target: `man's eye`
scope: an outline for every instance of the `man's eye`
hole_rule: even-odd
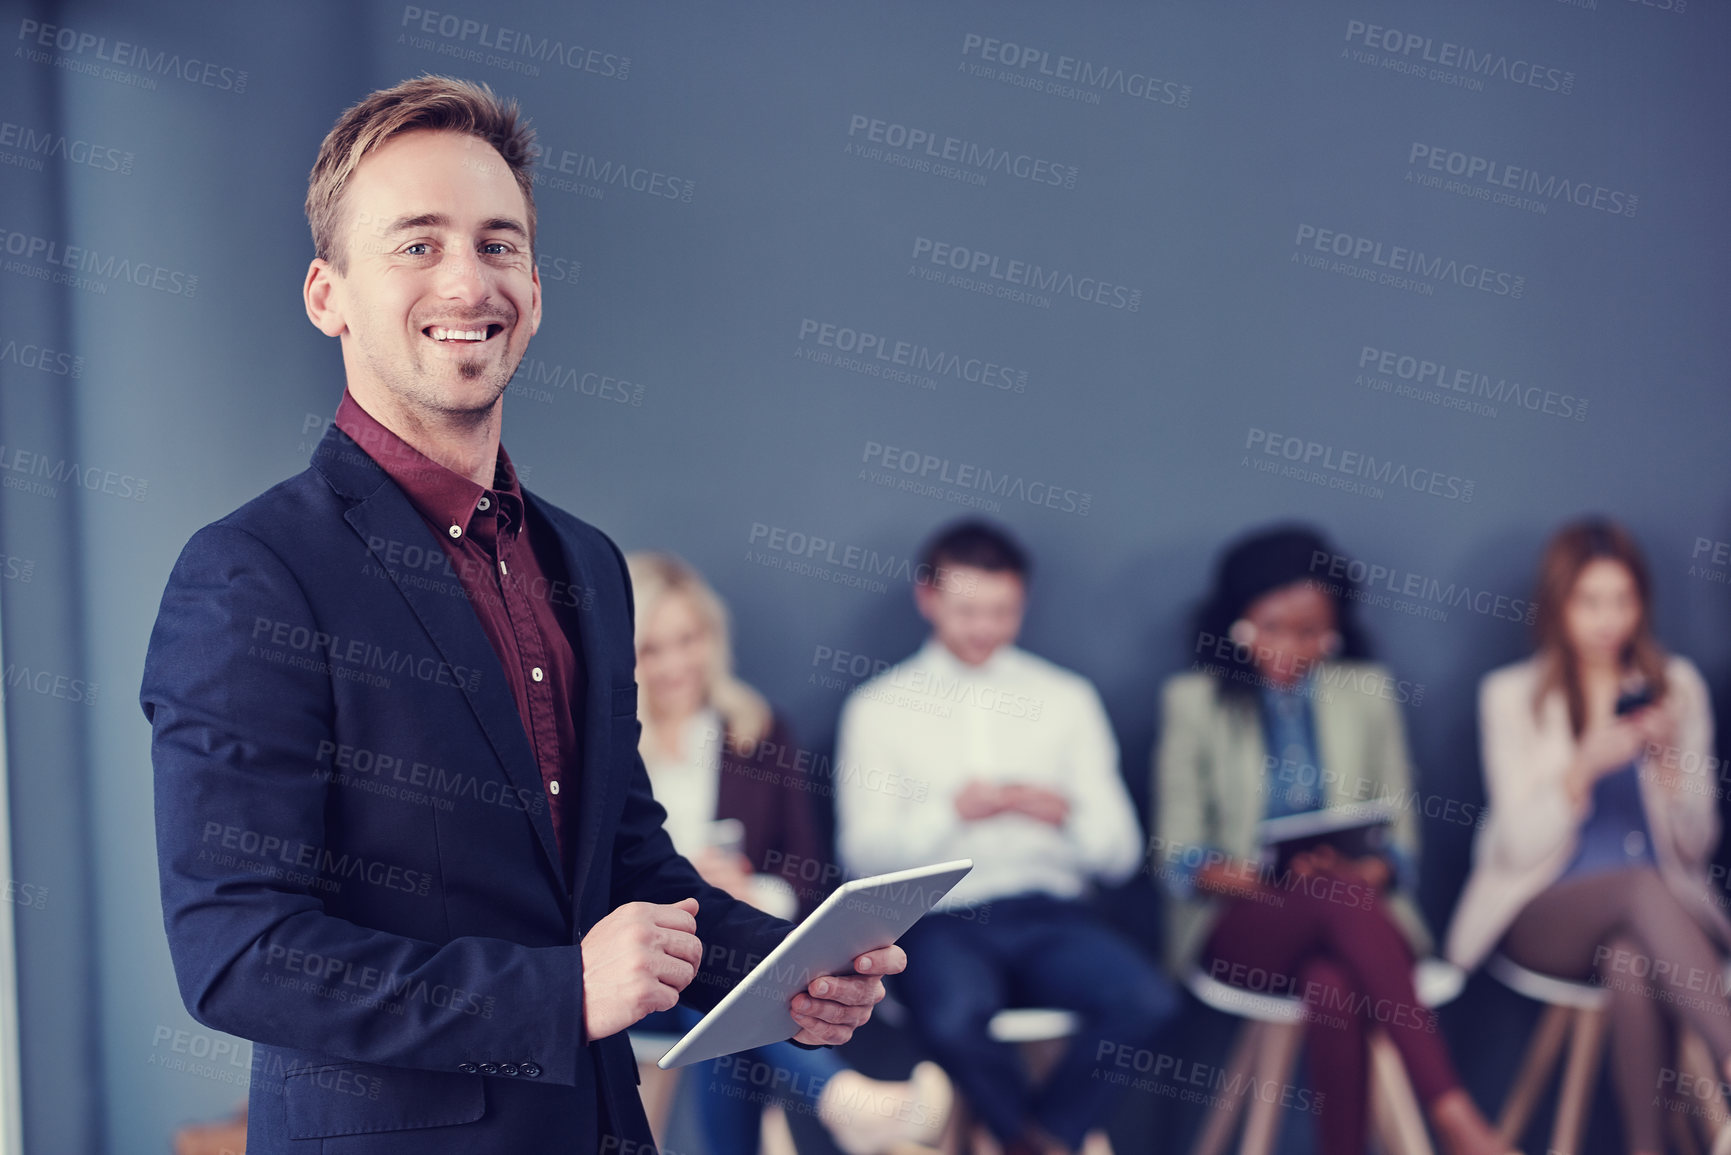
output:
[[[426,255],[430,250],[430,244],[426,242],[417,242],[406,245],[403,251],[407,255],[415,256]]]
[[[511,247],[507,242],[485,242],[482,249],[490,255],[507,255],[512,251]]]

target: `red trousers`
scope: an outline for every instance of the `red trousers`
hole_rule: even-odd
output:
[[[1318,1131],[1325,1155],[1364,1155],[1368,1124],[1368,1032],[1383,1029],[1399,1052],[1421,1104],[1427,1106],[1460,1083],[1437,1027],[1434,1013],[1419,1003],[1413,984],[1414,955],[1404,935],[1375,892],[1358,882],[1314,876],[1268,888],[1268,901],[1230,898],[1203,951],[1203,967],[1217,980],[1260,993],[1302,998],[1307,1006],[1305,1050],[1312,1089],[1322,1097]]]

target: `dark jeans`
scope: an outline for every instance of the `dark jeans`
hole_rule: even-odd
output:
[[[1104,1122],[1108,1107],[1124,1087],[1104,1078],[1099,1057],[1112,1047],[1144,1048],[1176,1013],[1180,1002],[1172,986],[1138,950],[1100,922],[1084,904],[1034,894],[995,901],[954,913],[928,915],[902,938],[909,969],[892,980],[899,999],[909,1008],[913,1032],[953,1079],[962,1095],[1002,1143],[1021,1138],[1034,1123],[1074,1150],[1088,1130]],[[995,1012],[1014,1006],[1060,1008],[1078,1013],[1082,1022],[1044,1087],[1032,1087],[1015,1046],[992,1041],[986,1028]]]

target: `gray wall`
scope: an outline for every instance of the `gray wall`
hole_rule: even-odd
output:
[[[1223,539],[1276,517],[1314,520],[1363,560],[1421,581],[1524,600],[1540,542],[1561,519],[1595,509],[1628,521],[1652,557],[1663,638],[1699,663],[1719,695],[1731,681],[1726,571],[1695,556],[1731,539],[1726,393],[1728,17],[1701,0],[1089,4],[813,5],[314,4],[34,5],[6,2],[0,230],[0,555],[16,880],[42,901],[17,905],[30,1150],[159,1152],[176,1121],[225,1113],[243,1091],[246,1050],[177,1069],[210,1046],[176,995],[157,906],[147,738],[134,696],[156,602],[176,552],[194,530],[300,467],[343,387],[337,348],[305,323],[297,290],[311,252],[299,206],[317,143],[341,109],[371,89],[426,70],[459,72],[517,96],[540,129],[551,166],[538,194],[547,319],[509,401],[505,440],[530,485],[633,547],[673,548],[708,573],[737,615],[739,668],[788,713],[806,745],[826,752],[843,692],[816,660],[839,651],[893,662],[921,636],[896,566],[933,527],[980,502],[1033,546],[1038,568],[1026,644],[1095,679],[1113,713],[1131,786],[1145,802],[1158,682],[1190,661],[1184,621]],[[1481,673],[1524,652],[1523,626],[1434,597],[1364,611],[1381,656],[1424,693],[1406,715],[1430,796],[1479,800],[1472,692]],[[1475,1089],[1490,1097],[1525,1020],[1484,1025],[1499,996],[1476,988],[1450,1025]],[[1465,870],[1470,828],[1427,822],[1424,899],[1440,929]],[[851,332],[946,355],[912,381],[836,361]],[[1485,376],[1498,401],[1401,378],[1421,360]],[[960,164],[888,144],[908,129],[959,142]],[[1450,175],[1476,156],[1528,191],[1499,201],[1479,174]],[[988,362],[1007,370],[1003,389],[945,369]],[[1376,459],[1383,481],[1328,466],[1349,452]],[[915,453],[932,476],[906,475],[883,446]],[[528,36],[527,48],[476,47],[504,27]],[[1030,178],[989,166],[986,148],[1014,157]],[[1283,449],[1312,457],[1300,476],[1281,475]],[[606,181],[621,170],[677,197]],[[972,286],[935,254],[979,265]],[[567,46],[565,60],[532,55],[548,39]]]

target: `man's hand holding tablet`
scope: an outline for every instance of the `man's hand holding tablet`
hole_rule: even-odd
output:
[[[854,961],[856,975],[819,977],[811,981],[804,993],[795,995],[791,1003],[792,1017],[802,1028],[792,1041],[810,1045],[839,1045],[850,1040],[854,1030],[868,1021],[872,1009],[887,994],[880,976],[899,973],[905,969],[907,958],[901,947],[892,945],[858,955]]]

